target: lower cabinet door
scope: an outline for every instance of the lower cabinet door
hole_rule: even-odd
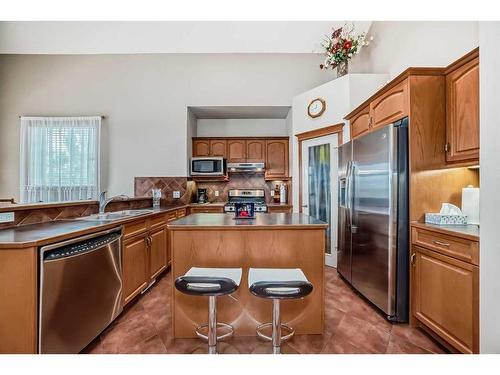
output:
[[[413,308],[414,316],[426,326],[459,351],[465,353],[478,353],[479,349],[478,339],[479,317],[479,267],[417,246],[413,246],[413,257]]]
[[[123,286],[124,304],[127,304],[147,286],[149,280],[148,273],[148,257],[147,234],[145,234],[140,236],[126,240],[123,244]]]
[[[166,268],[167,264],[167,258],[168,254],[167,245],[167,229],[164,227],[150,232],[151,243],[150,248],[150,279],[156,278],[160,272],[162,272]]]

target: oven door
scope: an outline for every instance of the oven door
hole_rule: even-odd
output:
[[[221,156],[220,158],[216,157],[202,158],[199,157],[191,159],[191,176],[223,176],[225,173],[225,161]]]

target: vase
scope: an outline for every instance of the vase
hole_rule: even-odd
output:
[[[337,66],[337,77],[341,77],[347,74],[348,74],[348,60],[344,60],[346,61],[341,61]]]

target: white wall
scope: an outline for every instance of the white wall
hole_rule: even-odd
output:
[[[237,136],[287,136],[288,134],[285,119],[197,119],[197,136],[201,137],[224,136],[230,137]]]
[[[500,233],[498,226],[498,214],[500,210],[500,197],[499,193],[500,179],[500,151],[498,144],[500,137],[500,119],[498,112],[500,85],[500,77],[498,69],[500,65],[500,22],[480,22],[480,117],[481,121],[480,144],[480,152],[481,168],[480,175],[481,197],[480,205],[481,227],[480,258],[480,349],[481,353],[500,353],[500,280],[499,276],[500,266]]]
[[[274,21],[270,22],[258,21],[184,21],[180,22],[164,21],[159,22],[145,21],[128,22],[124,21],[64,21],[60,22],[40,21],[30,22],[0,22],[0,53],[33,54],[113,54],[140,53],[311,53],[318,50],[323,35],[328,34],[332,28],[342,26],[345,21]],[[355,24],[358,31],[367,31],[371,21],[357,21]]]
[[[351,72],[382,73],[388,73],[392,79],[408,67],[437,66],[437,67],[446,66],[457,59],[478,46],[478,22],[465,22],[445,21],[441,22],[421,21],[401,21],[397,22],[391,21],[374,21],[367,35],[374,35],[374,41],[352,60]]]
[[[106,115],[103,125],[103,153],[107,159],[103,169],[103,187],[111,194],[133,194],[133,177],[138,176],[185,176],[187,172],[188,138],[187,120],[187,106],[290,106],[294,95],[323,83],[331,76],[317,68],[321,58],[312,54],[142,54],[132,55],[0,55],[0,197],[19,197],[19,115],[80,115],[101,114]]]
[[[374,93],[381,85],[387,81],[387,75],[383,74],[350,74],[336,79],[296,96],[293,99],[292,111],[293,119],[293,135],[307,131],[333,125],[344,122],[344,116]],[[292,170],[294,178],[292,182],[293,190],[293,199],[294,211],[298,212],[299,208],[299,183],[298,179],[299,173],[298,148],[298,142],[294,135],[293,140],[292,154],[293,166]],[[315,118],[308,117],[307,108],[311,100],[319,97],[326,101],[326,109],[322,116]],[[345,142],[349,139],[349,126],[345,124],[343,133]]]

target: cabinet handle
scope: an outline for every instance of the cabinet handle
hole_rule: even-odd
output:
[[[415,259],[416,255],[414,252],[411,256],[411,260],[410,261],[411,265],[415,265]]]
[[[152,240],[150,236],[148,236],[147,238],[146,236],[146,241],[147,247],[151,247],[152,243]]]
[[[444,147],[444,151],[447,152],[451,151],[450,150],[450,143],[446,142],[448,143],[445,143]]]
[[[448,243],[442,242],[437,240],[433,240],[433,243],[440,246],[448,247],[451,245]]]

